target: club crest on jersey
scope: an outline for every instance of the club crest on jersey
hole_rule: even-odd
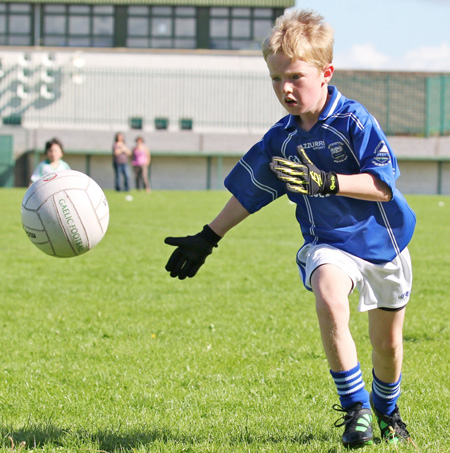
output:
[[[388,149],[385,142],[381,141],[375,150],[375,156],[373,160],[373,164],[377,166],[384,166],[390,163],[391,161],[391,157]]]
[[[346,152],[345,151],[344,146],[342,142],[336,142],[329,145],[328,148],[330,150],[331,156],[334,162],[336,163],[340,163],[345,161],[348,157]]]

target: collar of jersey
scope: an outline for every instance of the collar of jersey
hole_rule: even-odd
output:
[[[328,92],[331,97],[330,98],[325,107],[321,113],[319,117],[319,121],[324,121],[335,112],[338,106],[342,96],[341,94],[335,86],[328,86]],[[297,117],[293,115],[288,115],[288,120],[285,126],[285,130],[292,130],[296,129],[298,124],[297,121]]]

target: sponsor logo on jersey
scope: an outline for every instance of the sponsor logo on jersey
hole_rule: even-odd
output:
[[[339,163],[343,162],[347,160],[348,156],[345,150],[344,145],[342,142],[334,142],[328,146],[329,151],[330,149],[331,156],[333,160],[335,163]]]
[[[388,149],[385,142],[381,141],[375,150],[375,156],[372,161],[373,164],[377,166],[384,166],[390,163],[391,161],[391,157]]]
[[[314,141],[302,144],[301,147],[306,150],[307,149],[312,149],[316,150],[321,149],[325,149],[326,145],[324,140],[317,140],[319,141]]]

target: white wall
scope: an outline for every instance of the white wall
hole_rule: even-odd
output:
[[[2,91],[2,116],[12,109],[30,111],[45,118],[45,124],[27,124],[26,120],[23,127],[1,126],[0,133],[14,135],[14,152],[17,159],[30,150],[42,150],[46,141],[55,136],[61,139],[67,150],[104,151],[105,155],[90,158],[91,172],[106,189],[112,187],[112,168],[109,154],[115,133],[119,130],[125,133],[127,142],[131,147],[137,134],[143,135],[151,150],[171,153],[190,152],[211,152],[232,153],[223,162],[223,175],[217,175],[217,160],[211,165],[211,188],[222,187],[219,179],[225,175],[237,160],[234,154],[242,154],[259,139],[265,130],[285,113],[273,94],[265,63],[259,52],[222,52],[218,54],[208,51],[195,52],[110,49],[105,50],[89,49],[84,50],[36,48],[25,62],[23,49],[2,47],[0,53],[2,66],[14,66],[14,72],[0,80]],[[89,116],[98,105],[86,102],[105,89],[108,102],[112,101],[111,108],[130,109],[126,116],[140,113],[135,104],[129,105],[130,92],[137,87],[129,87],[129,78],[111,87],[103,87],[99,78],[95,84],[88,84],[85,78],[79,88],[73,81],[73,74],[88,76],[93,68],[109,70],[123,69],[128,74],[141,70],[167,70],[176,77],[147,93],[141,93],[143,108],[149,108],[150,116],[157,99],[163,105],[168,104],[165,113],[173,117],[168,131],[155,131],[153,124],[146,124],[143,130],[130,130],[127,123],[109,124],[103,127],[90,123]],[[199,157],[168,157],[156,156],[153,161],[152,178],[155,189],[202,189],[206,184],[206,159]],[[11,90],[17,89],[16,71],[27,66],[63,68],[68,78],[60,81],[70,85],[70,98],[65,94],[54,100],[41,101],[28,105],[26,100],[19,100]],[[218,104],[227,104],[229,110],[222,110],[226,120],[235,116],[237,124],[246,123],[242,118],[252,118],[261,115],[261,128],[252,131],[244,124],[244,130],[212,128],[200,129],[195,123],[192,131],[180,131],[177,122],[179,115],[202,114],[209,109],[207,116],[216,112]],[[439,165],[435,162],[420,163],[401,160],[401,177],[397,184],[406,193],[436,193]],[[390,137],[390,142],[399,157],[450,157],[450,137],[421,138],[411,137]],[[242,78],[242,74],[255,74],[261,84],[255,89],[255,81],[242,79],[235,85],[227,87],[220,84],[220,79],[207,86],[206,80],[193,80],[191,85],[177,86],[176,70],[197,70],[234,73]],[[58,117],[67,113],[71,109],[83,109],[84,123],[67,126],[58,123]],[[181,90],[192,90],[191,111],[181,111],[176,99]],[[450,194],[450,164],[443,164],[440,168],[441,186],[443,193]],[[74,168],[84,171],[86,164],[85,156],[68,155],[67,159]],[[206,106],[196,105],[195,89],[208,93]],[[40,81],[40,69],[34,76],[32,89],[36,97]],[[31,171],[36,158],[31,154],[26,165],[20,171]],[[90,90],[76,91],[83,86]],[[52,117],[54,124],[48,122]]]

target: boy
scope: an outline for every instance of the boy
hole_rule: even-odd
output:
[[[70,170],[70,166],[62,159],[64,154],[63,146],[60,140],[54,138],[46,142],[45,147],[45,153],[46,159],[38,164],[32,174],[30,180],[30,184],[33,183],[45,175],[57,171],[66,170]]]
[[[343,443],[346,447],[357,447],[372,443],[372,409],[376,416],[383,438],[392,443],[411,439],[396,404],[400,394],[402,358],[402,327],[412,282],[411,263],[407,247],[415,227],[415,216],[394,184],[399,174],[396,159],[378,123],[359,103],[345,98],[335,87],[328,85],[332,77],[333,31],[320,15],[310,11],[292,11],[279,18],[262,48],[277,98],[289,114],[273,126],[258,144],[254,145],[227,176],[224,184],[233,195],[218,216],[197,235],[178,238],[166,238],[166,243],[177,247],[165,267],[173,278],[193,277],[221,238],[232,228],[248,216],[285,193],[297,206],[296,215],[305,241],[297,255],[297,263],[304,286],[314,293],[321,335],[332,378],[341,401],[332,408],[345,413],[335,426],[344,426]],[[360,292],[358,311],[368,312],[370,341],[372,345],[373,381],[371,394],[365,388],[355,346],[349,328],[349,295],[356,287]]]

